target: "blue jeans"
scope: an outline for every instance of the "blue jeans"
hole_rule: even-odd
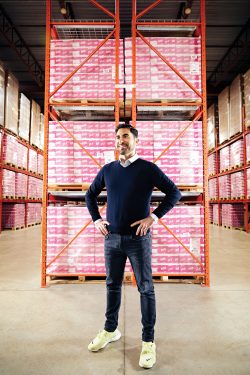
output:
[[[142,332],[142,340],[147,342],[154,341],[154,328],[156,317],[155,297],[154,286],[152,280],[151,257],[152,251],[152,242],[150,232],[143,236],[129,235],[123,235],[112,233],[105,236],[105,262],[107,278],[106,280],[107,294],[106,320],[104,330],[112,332],[118,327],[118,317],[121,300],[121,288],[123,279],[125,264],[128,256],[133,270],[140,295],[142,322],[143,329]]]

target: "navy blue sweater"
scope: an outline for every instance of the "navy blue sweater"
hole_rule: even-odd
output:
[[[105,165],[97,175],[86,194],[86,204],[93,220],[94,221],[101,218],[98,208],[97,201],[97,197],[105,186],[107,190],[107,220],[110,224],[108,228],[110,232],[122,234],[134,234],[138,226],[130,227],[133,222],[146,218],[150,215],[150,203],[152,192],[155,186],[166,195],[163,200],[153,212],[159,219],[173,208],[176,203],[180,200],[181,196],[180,192],[174,183],[160,170],[158,166],[151,162],[139,158],[125,169],[118,160]]]

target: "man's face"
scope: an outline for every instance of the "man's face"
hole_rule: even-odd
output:
[[[130,131],[128,128],[122,128],[121,130],[120,128],[116,134],[116,148],[119,152],[120,155],[127,156],[131,155],[131,156],[135,153],[137,142],[138,144],[138,139],[134,137],[134,136]]]

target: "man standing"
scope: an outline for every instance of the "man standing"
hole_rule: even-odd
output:
[[[121,336],[118,328],[118,316],[121,300],[121,289],[127,256],[132,266],[140,296],[142,321],[142,349],[139,362],[140,367],[150,368],[156,363],[156,347],[154,341],[154,329],[156,317],[154,286],[152,280],[151,257],[152,249],[151,236],[149,228],[175,206],[181,195],[175,184],[153,163],[142,159],[136,153],[136,147],[138,143],[138,130],[129,124],[120,124],[116,129],[116,148],[120,155],[119,160],[105,165],[97,175],[86,194],[86,200],[87,206],[96,227],[105,237],[105,256],[107,297],[106,320],[104,328],[93,340],[87,348],[91,351],[97,351],[105,347],[108,343],[118,340]],[[97,197],[105,186],[107,190],[107,220],[102,219],[98,210]],[[154,186],[167,195],[155,210],[150,215],[150,201]]]

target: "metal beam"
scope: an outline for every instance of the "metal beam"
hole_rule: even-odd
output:
[[[233,43],[214,70],[208,79],[209,84],[214,86],[218,86],[229,73],[233,71],[234,76],[241,73],[240,68],[239,62],[245,58],[250,57],[250,19],[248,19],[247,23],[246,23],[237,37]]]
[[[22,37],[1,5],[0,6],[0,31],[4,37],[8,42],[9,46],[15,51],[21,61],[25,64],[32,76],[35,81],[39,87],[43,87],[44,83],[44,72],[41,66],[36,59],[32,53]]]

